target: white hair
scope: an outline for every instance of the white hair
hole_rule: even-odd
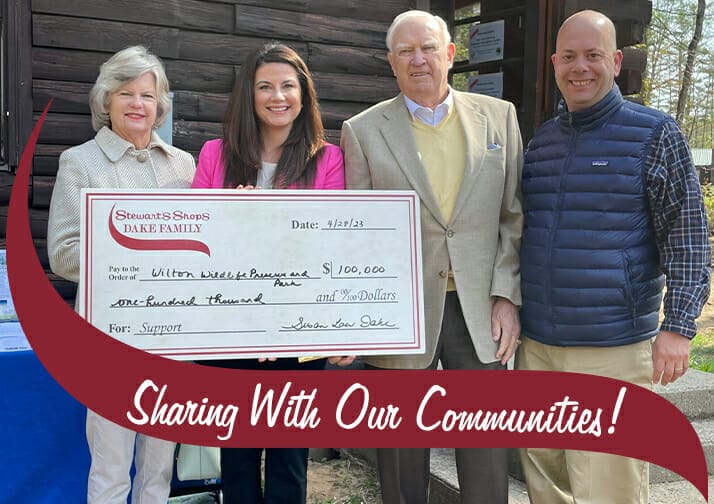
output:
[[[156,81],[157,105],[157,113],[155,126],[161,126],[167,117],[170,108],[169,85],[164,67],[159,58],[142,46],[130,46],[116,53],[101,65],[99,75],[89,94],[89,103],[92,115],[92,126],[96,132],[104,126],[111,127],[108,107],[110,103],[111,94],[117,91],[121,86],[138,78],[148,72],[154,75]]]
[[[451,41],[451,36],[446,23],[443,18],[426,11],[418,10],[408,10],[396,16],[388,29],[386,36],[386,44],[389,51],[392,52],[392,45],[394,33],[399,24],[400,24],[404,21],[420,17],[426,17],[435,20],[438,26],[441,37],[445,45],[448,45]]]

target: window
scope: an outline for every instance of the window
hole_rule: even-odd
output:
[[[469,29],[477,20],[480,15],[481,6],[479,1],[474,3],[454,10],[453,41],[456,46],[456,52],[452,74],[452,87],[457,90],[468,91],[468,80],[469,76],[477,74],[469,65]]]

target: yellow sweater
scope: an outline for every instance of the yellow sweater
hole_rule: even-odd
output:
[[[452,106],[448,115],[442,122],[435,126],[428,125],[418,120],[411,121],[418,150],[418,154],[425,168],[434,194],[438,203],[442,215],[446,223],[450,222],[465,169],[466,159],[466,141],[464,131],[457,111]],[[452,272],[450,270],[446,289],[450,291],[456,290]]]
[[[446,118],[436,126],[431,126],[417,120],[411,121],[420,158],[426,170],[433,191],[445,221],[449,224],[465,169],[466,157],[466,144],[465,135],[457,112],[452,108]]]

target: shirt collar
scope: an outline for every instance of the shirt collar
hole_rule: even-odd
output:
[[[449,85],[447,97],[433,110],[427,107],[420,105],[405,95],[404,96],[405,103],[413,120],[418,120],[426,124],[433,126],[437,125],[446,118],[453,107],[453,93],[451,88]]]
[[[108,127],[104,125],[97,133],[95,139],[99,147],[112,162],[117,162],[128,150],[137,150],[132,143],[122,138],[114,132]],[[152,135],[147,150],[158,148],[164,151],[167,156],[174,156],[173,147],[165,143],[158,135],[156,131],[152,131]]]
[[[563,99],[559,105],[558,114],[560,123],[560,127],[566,129],[573,128],[581,130],[585,130],[592,129],[601,125],[615,112],[623,105],[624,101],[618,86],[613,84],[612,89],[597,103],[586,109],[577,111],[569,111]]]

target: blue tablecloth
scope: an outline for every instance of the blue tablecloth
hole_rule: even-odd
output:
[[[0,445],[0,502],[42,504],[62,504],[86,503],[86,481],[90,461],[85,435],[86,409],[61,388],[46,371],[32,351],[0,352],[0,431],[3,441]]]

